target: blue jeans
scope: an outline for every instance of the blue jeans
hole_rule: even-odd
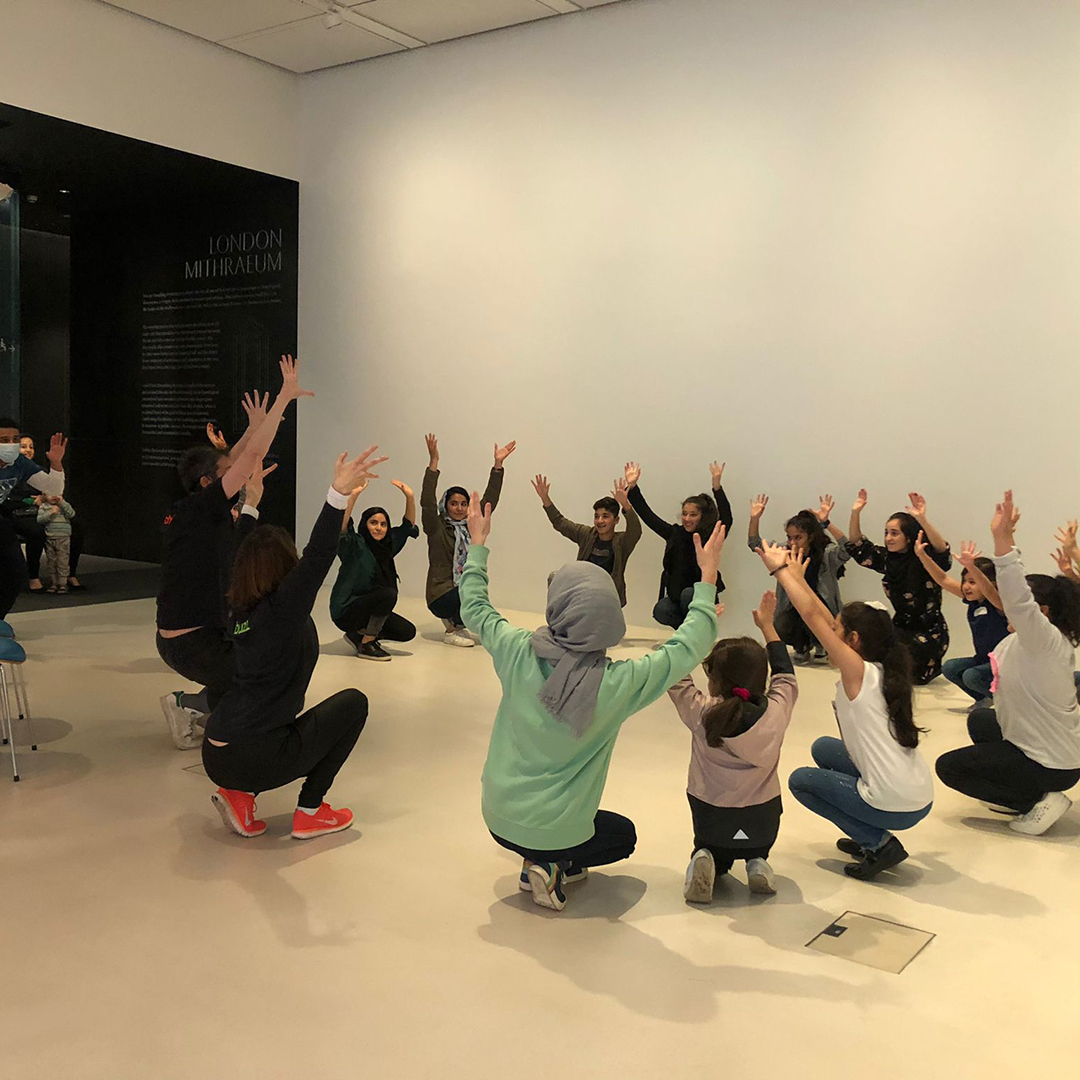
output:
[[[683,590],[677,603],[666,595],[655,604],[653,611],[653,619],[663,625],[677,629],[685,619],[694,595],[694,590],[692,586]]]
[[[805,767],[794,770],[789,779],[789,788],[794,797],[810,810],[834,823],[849,837],[866,850],[876,850],[887,842],[893,830],[904,830],[912,827],[929,814],[932,803],[919,810],[905,812],[879,810],[869,805],[857,791],[857,781],[860,775],[841,740],[834,737],[821,737],[814,742],[811,752],[818,768]]]
[[[974,657],[947,659],[943,665],[943,675],[951,682],[977,701],[990,696],[990,687],[993,680],[992,668],[989,662],[983,662]]]

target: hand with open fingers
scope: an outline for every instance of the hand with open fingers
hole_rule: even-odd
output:
[[[503,468],[504,462],[516,449],[516,439],[512,441],[500,448],[496,442],[494,446],[494,452],[495,468],[499,469]]]
[[[861,512],[865,507],[868,501],[868,494],[866,489],[862,488],[858,492],[852,507],[853,512]]]
[[[928,546],[929,546],[924,533],[921,529],[916,539],[914,547],[916,554],[921,558],[925,556]]]
[[[550,485],[546,477],[538,473],[531,482],[537,494],[545,504],[549,501]]]
[[[963,541],[960,552],[956,557],[961,566],[969,570],[973,569],[977,558],[981,558],[982,554],[973,541]]]
[[[475,490],[470,498],[467,520],[471,542],[476,545],[485,545],[490,534],[492,511],[491,505],[487,504],[481,509],[480,496]]]
[[[707,542],[702,544],[700,533],[694,532],[694,542],[696,558],[702,575],[702,580],[710,583],[714,582],[719,569],[720,560],[726,536],[726,528],[723,524],[718,522],[715,526]]]
[[[365,490],[369,483],[369,481],[365,479],[350,492],[349,497],[355,499]]]
[[[924,497],[916,492],[909,492],[909,504],[905,511],[913,517],[917,518],[922,518],[926,516],[927,505]]]
[[[1075,567],[1072,559],[1064,548],[1060,547],[1051,554],[1061,573],[1070,576],[1075,574]]]
[[[1013,494],[1011,490],[1006,490],[1002,502],[997,504],[991,524],[991,532],[995,537],[1012,542],[1016,526],[1020,518],[1020,514],[1013,501]]]
[[[638,484],[641,474],[641,468],[639,464],[630,460],[624,467],[624,476],[626,483],[628,489],[634,487]]]
[[[819,497],[820,508],[816,513],[819,522],[823,523],[831,519],[831,515],[835,505],[835,500],[829,493]]]
[[[808,567],[809,561],[808,555],[804,552],[793,550],[787,550],[788,559],[787,566],[788,571],[795,576],[801,579],[805,579],[806,572]]]
[[[774,623],[777,602],[775,592],[769,591],[764,593],[757,609],[754,609],[752,613],[755,624],[759,630],[764,631]]]
[[[726,462],[719,462],[715,460],[709,464],[713,490],[719,489],[722,485],[723,474],[726,467]]]
[[[346,453],[342,453],[335,463],[333,486],[341,495],[347,496],[362,483],[379,476],[371,470],[390,459],[386,456],[372,457],[378,446],[373,444],[354,459],[349,460]]]
[[[391,481],[392,485],[398,489],[407,498],[414,497],[413,489],[407,484],[397,479]]]
[[[763,515],[768,504],[769,499],[766,493],[760,493],[751,501],[750,517],[754,520],[760,520]]]
[[[1076,519],[1070,519],[1066,524],[1058,529],[1055,534],[1055,539],[1074,561],[1080,561],[1080,549],[1077,544],[1077,535],[1078,523]]]
[[[628,496],[628,488],[625,478],[616,478],[613,482],[612,497],[616,500],[623,511],[627,511],[631,509],[631,505]]]
[[[777,544],[767,541],[763,541],[760,547],[756,549],[758,554],[769,573],[773,574],[788,565],[788,550],[786,546]]]
[[[221,451],[228,451],[228,445],[226,440],[221,432],[215,429],[215,425],[209,421],[206,426],[206,432],[209,442],[217,449]]]
[[[290,401],[305,397],[315,397],[314,392],[300,388],[297,361],[290,355],[283,355],[279,364],[282,377],[282,387],[280,392]]]
[[[53,471],[62,471],[62,465],[67,447],[67,442],[62,433],[58,432],[52,435],[46,456]]]
[[[251,394],[245,393],[244,398],[241,404],[247,416],[249,427],[256,428],[266,418],[270,405],[270,395],[268,390],[261,394],[257,389]]]
[[[433,471],[437,471],[440,458],[437,438],[434,433],[429,433],[424,437],[429,454],[429,468]]]

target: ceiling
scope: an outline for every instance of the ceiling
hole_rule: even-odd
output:
[[[129,0],[104,0],[104,2],[293,72],[302,73],[417,48],[434,43],[612,4],[623,0],[131,0]]]

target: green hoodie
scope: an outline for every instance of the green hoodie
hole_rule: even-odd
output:
[[[490,832],[522,847],[545,851],[564,850],[591,839],[615,740],[624,721],[659,698],[667,689],[690,673],[711,650],[716,640],[715,587],[697,583],[686,620],[670,639],[656,651],[640,659],[609,662],[600,687],[595,718],[583,737],[577,739],[567,726],[553,718],[541,704],[537,696],[552,667],[532,650],[531,631],[511,626],[489,603],[488,547],[472,545],[460,583],[462,619],[490,654],[503,689],[482,778],[482,812]]]

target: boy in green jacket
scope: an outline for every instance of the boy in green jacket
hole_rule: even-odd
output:
[[[635,660],[612,662],[605,655],[625,634],[625,623],[612,577],[591,562],[570,563],[552,575],[548,588],[547,625],[534,632],[511,626],[488,601],[487,544],[491,521],[490,506],[481,511],[479,495],[473,492],[467,519],[471,543],[460,585],[462,618],[491,656],[503,689],[482,778],[484,820],[497,843],[523,856],[521,883],[539,906],[561,911],[565,904],[564,884],[585,878],[588,867],[609,864],[628,857],[637,845],[634,825],[627,817],[598,809],[614,744],[622,722],[654,701],[702,662],[716,641],[715,582],[726,531],[719,524],[706,544],[694,537],[701,573],[686,620],[670,639],[651,654]]]

